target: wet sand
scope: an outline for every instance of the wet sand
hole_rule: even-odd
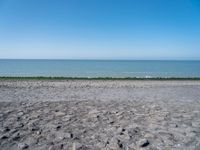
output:
[[[139,149],[156,150],[174,149],[187,150],[200,149],[200,81],[142,81],[126,80],[122,81],[116,80],[60,80],[0,80],[0,149],[7,149],[11,150],[22,149],[49,150],[70,149],[76,149],[107,150],[112,149],[135,150]]]

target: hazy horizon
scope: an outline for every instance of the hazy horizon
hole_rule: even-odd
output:
[[[61,1],[51,0],[27,0],[0,0],[0,59],[73,59],[124,60],[200,60],[200,1],[196,0],[165,0],[161,1],[157,0],[108,0],[75,0]]]
[[[116,58],[110,59],[97,59],[93,58],[89,59],[85,58],[83,59],[75,58],[67,59],[51,58],[0,58],[0,60],[42,60],[46,61],[44,60],[49,61],[47,60],[52,61],[178,61],[176,62],[181,61],[198,61],[199,63],[200,59],[114,59]]]

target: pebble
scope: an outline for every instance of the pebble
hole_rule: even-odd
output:
[[[24,143],[19,143],[18,146],[19,149],[23,150],[28,148],[30,146],[28,144]]]
[[[0,138],[1,139],[3,140],[8,139],[8,135],[2,135]]]
[[[17,113],[18,116],[22,116],[24,114],[22,111],[20,112]]]
[[[18,141],[20,139],[20,135],[21,134],[17,133],[15,134],[14,135],[12,139],[15,141]]]
[[[191,147],[194,149],[196,143],[198,143],[200,130],[199,125],[200,120],[198,114],[194,116],[191,111],[184,110],[193,117],[183,117],[180,119],[173,119],[178,114],[185,116],[177,109],[172,107],[179,107],[179,105],[171,105],[157,104],[160,108],[150,109],[151,105],[147,102],[142,101],[130,103],[122,102],[105,102],[85,101],[78,102],[78,106],[75,102],[68,101],[64,102],[39,102],[30,104],[30,107],[22,109],[20,105],[16,103],[10,104],[4,108],[1,107],[0,114],[4,112],[3,120],[0,129],[0,140],[1,148],[4,149],[10,148],[10,150],[21,149],[31,149],[35,150],[40,149],[48,149],[52,150],[67,149],[72,149],[73,145],[75,150],[82,149],[123,150],[150,149],[175,149],[178,144],[184,149]],[[165,105],[171,112],[168,119],[164,120],[161,118],[167,113],[163,112]],[[149,109],[154,111],[157,110],[153,115],[149,115]],[[5,109],[12,110],[9,114],[5,114]],[[173,135],[165,134],[159,134],[162,133],[173,133]],[[129,110],[134,110],[134,116]],[[17,121],[16,117],[22,118]]]
[[[119,149],[119,147],[117,139],[113,138],[111,140],[107,142],[107,148],[115,150]]]
[[[36,131],[36,134],[39,135],[41,134],[41,131]]]
[[[62,140],[66,138],[69,138],[67,139],[71,138],[71,134],[70,133],[60,132],[56,132],[55,135],[57,139]]]
[[[79,150],[84,146],[80,143],[77,142],[73,143],[72,150]]]
[[[63,112],[55,112],[55,116],[57,117],[61,117],[65,115],[65,113]]]
[[[138,146],[143,147],[145,147],[149,145],[149,141],[146,139],[142,139],[138,141]]]
[[[0,118],[4,116],[3,113],[0,113]]]
[[[9,127],[5,127],[3,131],[4,132],[9,132],[10,130],[10,128]]]
[[[63,149],[63,146],[65,145],[61,144],[55,144],[57,145],[53,145],[48,148],[48,150],[59,150]]]

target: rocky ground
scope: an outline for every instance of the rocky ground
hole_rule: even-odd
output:
[[[6,81],[0,81],[0,149],[5,150],[29,149],[40,150],[57,150],[61,149],[72,150],[85,150],[89,149],[94,150],[136,150],[140,149],[151,150],[169,150],[173,149],[184,150],[200,150],[200,81]]]

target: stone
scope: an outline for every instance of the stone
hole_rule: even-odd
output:
[[[19,149],[23,150],[28,148],[30,146],[28,144],[24,143],[19,143],[18,146]]]
[[[134,143],[132,143],[127,147],[134,150],[135,148],[136,150],[136,144]]]
[[[150,144],[148,140],[146,139],[142,139],[138,141],[138,146],[141,147],[145,147],[149,145]]]
[[[68,138],[68,139],[71,138],[71,134],[70,133],[62,132],[56,132],[55,135],[58,140],[62,140]]]
[[[15,134],[14,135],[12,139],[15,141],[18,141],[20,139],[20,135],[21,134],[17,133]]]
[[[115,150],[113,149],[119,149],[119,147],[117,139],[113,138],[111,140],[107,142],[107,148]]]
[[[36,134],[39,135],[41,134],[41,131],[37,131]]]
[[[5,127],[3,131],[4,132],[9,132],[10,130],[10,128],[9,127]]]
[[[62,117],[62,120],[65,122],[70,121],[70,120],[72,116],[73,115],[64,115],[66,116]]]
[[[4,116],[3,113],[0,113],[0,118],[2,118]]]
[[[55,112],[55,116],[57,117],[61,117],[65,115],[65,113],[63,112],[58,111],[60,112]]]
[[[56,130],[62,129],[60,128],[63,126],[59,125],[57,127],[56,125]]]
[[[39,127],[35,126],[34,125],[31,129],[31,131],[39,131],[41,129]]]
[[[17,113],[18,116],[22,116],[24,113],[21,111]]]
[[[73,143],[72,150],[79,150],[84,146],[80,143],[77,142]]]
[[[30,136],[26,138],[23,142],[29,145],[33,145],[38,143],[38,140],[35,138],[31,136]]]
[[[63,146],[65,145],[61,144],[55,144],[57,145],[53,145],[48,148],[48,150],[59,150],[63,149]]]
[[[3,140],[8,139],[8,135],[2,135],[0,138],[1,139]]]

